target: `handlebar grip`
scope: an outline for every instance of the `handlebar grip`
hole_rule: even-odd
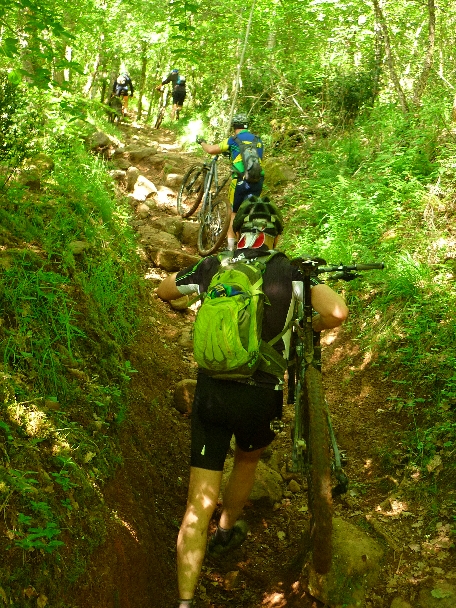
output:
[[[386,268],[383,262],[379,262],[381,263],[377,263],[357,264],[355,265],[356,269],[360,271],[365,270],[382,269]]]

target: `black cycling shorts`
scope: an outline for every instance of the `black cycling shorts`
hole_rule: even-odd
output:
[[[248,183],[241,179],[236,181],[232,204],[233,213],[237,211],[244,200],[250,195],[260,196],[263,187],[264,177],[261,177],[260,181],[256,183]]]
[[[177,105],[182,106],[184,102],[186,96],[185,92],[178,91],[172,93],[173,101],[174,104]]]
[[[199,371],[192,411],[191,466],[216,471],[222,471],[233,433],[237,446],[242,450],[247,452],[267,447],[275,437],[275,433],[270,429],[270,421],[282,414],[283,393],[279,390],[255,386],[233,381],[214,379]]]

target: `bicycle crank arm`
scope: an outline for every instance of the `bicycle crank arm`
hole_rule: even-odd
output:
[[[332,447],[334,454],[335,468],[336,470],[341,469],[342,465],[341,460],[341,454],[338,447],[334,431],[332,425],[328,405],[325,399],[327,421],[329,430]]]

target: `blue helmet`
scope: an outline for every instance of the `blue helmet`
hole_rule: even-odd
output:
[[[172,68],[171,73],[177,73],[180,71],[177,69],[173,69]]]

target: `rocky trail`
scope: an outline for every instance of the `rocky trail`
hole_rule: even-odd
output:
[[[419,471],[409,465],[406,448],[399,443],[398,432],[411,424],[407,413],[394,407],[397,388],[384,378],[361,347],[341,329],[324,334],[323,364],[325,388],[338,440],[347,457],[345,471],[350,480],[349,492],[335,501],[334,561],[331,575],[322,580],[311,571],[306,550],[308,514],[304,480],[288,472],[291,456],[290,426],[293,416],[292,406],[284,406],[284,428],[263,458],[255,487],[244,514],[251,530],[246,542],[219,564],[205,563],[197,595],[196,608],[317,608],[323,606],[373,608],[453,608],[456,604],[456,562],[451,538],[452,514],[456,497],[449,493],[447,503],[437,503],[421,483]],[[176,597],[175,542],[185,506],[189,464],[189,411],[196,370],[192,357],[190,333],[194,310],[176,310],[156,297],[153,291],[165,274],[188,265],[196,256],[195,222],[183,220],[176,215],[176,195],[181,177],[195,158],[180,149],[171,131],[140,128],[132,124],[121,126],[127,147],[109,151],[119,189],[135,209],[134,227],[138,234],[147,292],[142,310],[140,330],[128,354],[134,370],[128,414],[120,438],[124,464],[103,491],[112,513],[112,526],[106,541],[95,553],[84,583],[67,592],[85,608],[173,608]],[[445,477],[438,464],[428,475]]]

